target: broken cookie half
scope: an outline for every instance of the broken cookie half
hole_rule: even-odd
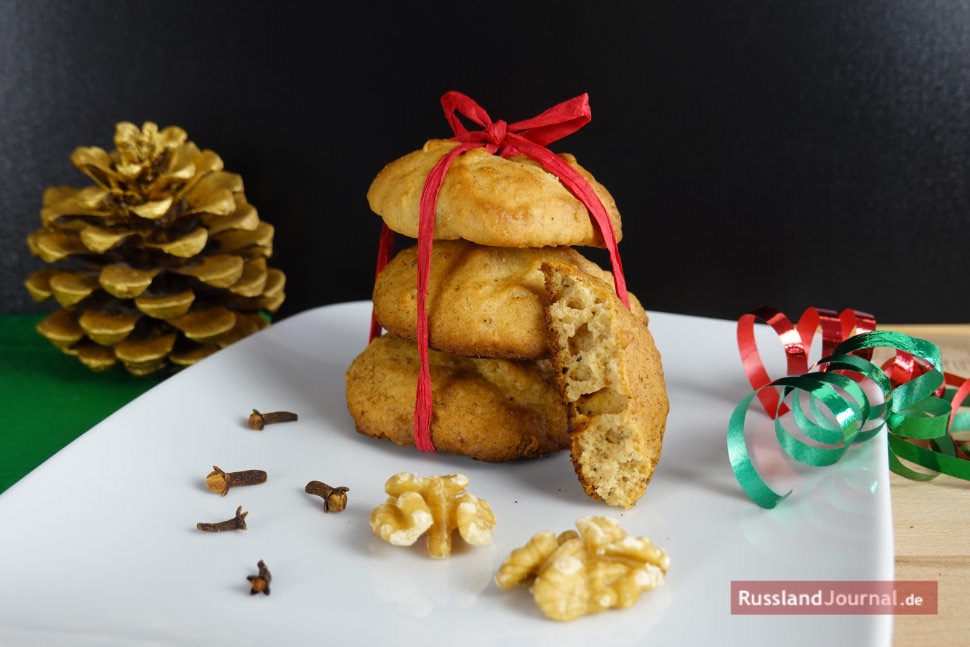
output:
[[[573,466],[587,495],[613,506],[631,508],[643,495],[660,457],[669,405],[660,356],[648,327],[625,307],[610,284],[563,263],[544,263],[541,268],[549,301],[546,309],[553,363],[561,392],[567,404]]]

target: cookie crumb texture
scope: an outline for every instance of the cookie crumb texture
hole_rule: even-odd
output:
[[[561,390],[568,405],[571,437],[571,458],[578,477],[588,495],[614,506],[629,508],[643,495],[659,460],[669,406],[660,357],[648,328],[631,314],[615,295],[613,287],[593,277],[579,273],[564,265],[548,263],[542,266],[550,301],[547,312],[554,363]]]

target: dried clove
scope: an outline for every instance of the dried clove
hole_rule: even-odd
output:
[[[270,595],[270,585],[272,577],[270,572],[266,566],[263,560],[259,560],[257,565],[259,574],[246,576],[251,585],[250,596],[261,592],[265,595]]]
[[[297,421],[298,417],[296,413],[285,411],[281,411],[262,413],[253,408],[248,420],[248,425],[250,429],[257,430],[262,430],[265,425],[283,422]]]
[[[217,466],[213,465],[213,471],[206,476],[206,484],[209,490],[215,493],[225,496],[231,487],[253,485],[265,483],[267,479],[267,473],[262,470],[248,470],[233,472],[225,472]]]
[[[196,526],[198,530],[206,532],[221,532],[235,530],[247,530],[245,519],[249,512],[243,512],[240,505],[236,510],[234,517],[225,521],[213,523],[199,522]]]
[[[319,496],[323,498],[323,508],[325,513],[342,511],[346,508],[348,487],[332,487],[323,482],[314,480],[309,482],[305,487],[305,491],[310,494]]]

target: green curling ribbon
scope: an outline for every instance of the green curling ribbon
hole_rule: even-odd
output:
[[[964,444],[954,436],[954,429],[970,431],[970,415],[963,413],[951,417],[954,390],[944,388],[945,379],[939,347],[927,341],[892,331],[872,331],[850,337],[835,347],[830,356],[819,361],[812,372],[777,379],[752,392],[737,405],[728,424],[727,447],[731,465],[738,483],[749,497],[762,508],[772,508],[792,493],[777,494],[761,477],[749,457],[745,431],[748,410],[763,389],[781,390],[777,408],[773,414],[775,435],[782,450],[794,460],[810,466],[835,465],[853,444],[867,441],[886,429],[888,435],[889,465],[892,471],[910,479],[928,480],[941,473],[970,481],[970,461],[958,448]],[[928,370],[894,387],[885,371],[860,355],[871,355],[872,350],[881,347],[911,354],[927,366]],[[861,385],[867,381],[882,395],[875,402]],[[902,460],[933,471],[929,473],[909,468]],[[786,414],[792,416],[787,429],[784,423]],[[797,435],[789,431],[790,426],[799,430]]]

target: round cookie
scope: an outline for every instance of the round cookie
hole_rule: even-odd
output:
[[[536,359],[550,356],[544,308],[547,301],[543,275],[539,267],[545,262],[557,262],[612,283],[612,275],[571,247],[511,248],[482,246],[463,240],[444,240],[433,242],[427,304],[430,346],[441,351],[468,356],[519,359]],[[416,338],[417,303],[416,297],[417,246],[401,250],[377,276],[373,293],[374,313],[379,323],[391,333],[412,340]],[[631,311],[646,326],[647,316],[638,300],[630,294]]]
[[[500,462],[541,456],[568,447],[569,439],[566,411],[548,361],[520,362],[495,359],[477,359],[446,354],[431,350],[429,356],[433,398],[431,436],[437,450],[488,462]],[[419,362],[417,348],[413,342],[388,334],[373,340],[351,364],[346,373],[346,400],[358,432],[374,438],[390,440],[399,445],[414,445],[413,419]]]
[[[543,264],[549,298],[547,315],[555,369],[563,396],[568,404],[572,464],[587,495],[611,505],[630,509],[643,494],[660,457],[669,406],[660,355],[648,329],[623,306],[610,285],[563,264]]]
[[[559,179],[525,156],[503,158],[478,147],[459,155],[452,163],[441,187],[436,207],[434,239],[463,239],[486,245],[506,247],[581,246],[604,247],[604,241],[585,206],[562,185]],[[454,140],[430,140],[419,150],[406,155],[384,167],[372,182],[367,194],[371,209],[380,216],[391,230],[412,238],[418,238],[419,202],[426,178],[439,159],[458,144]],[[620,216],[613,198],[603,186],[570,155],[561,153],[562,158],[588,181],[609,215],[617,243],[621,238]]]

